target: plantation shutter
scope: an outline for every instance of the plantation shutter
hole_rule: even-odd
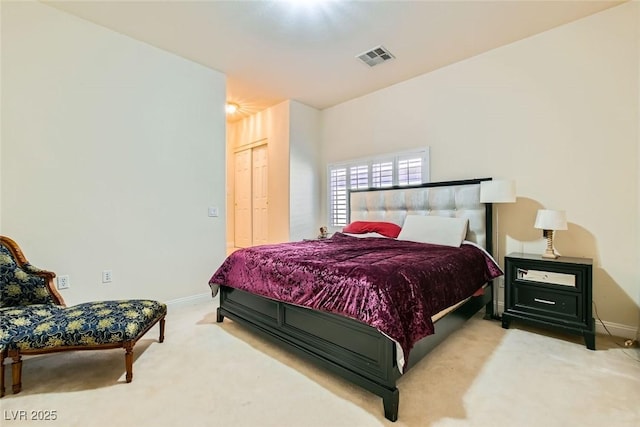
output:
[[[335,168],[330,171],[330,187],[329,191],[330,201],[330,224],[338,226],[342,226],[346,225],[347,215],[347,168]]]
[[[328,201],[329,209],[329,218],[330,226],[337,227],[344,227],[348,220],[348,190],[375,188],[385,188],[395,186],[403,186],[418,185],[429,181],[429,148],[423,150],[390,154],[373,158],[361,159],[345,163],[328,165],[329,187]]]

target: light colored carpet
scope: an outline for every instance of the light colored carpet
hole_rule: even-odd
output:
[[[465,395],[464,404],[468,416],[463,420],[447,418],[435,423],[435,427],[488,426],[552,427],[557,426],[640,426],[640,359],[640,351],[614,349],[599,351],[588,351],[581,345],[520,330],[510,330]]]
[[[222,325],[215,322],[216,299],[169,307],[165,343],[158,344],[156,326],[135,346],[134,379],[129,385],[124,382],[124,350],[117,350],[62,353],[25,358],[23,366],[23,391],[17,395],[8,394],[0,400],[2,426],[154,426],[328,426],[499,426],[633,426],[640,425],[640,364],[621,350],[588,351],[582,344],[516,329],[502,330],[499,323],[475,318],[443,343],[399,381],[400,409],[398,422],[392,423],[383,418],[382,399],[342,380],[259,338],[228,319]],[[30,420],[33,411],[56,411],[57,421]],[[12,420],[26,410],[27,420]]]

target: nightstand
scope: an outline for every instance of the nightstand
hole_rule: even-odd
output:
[[[511,253],[505,257],[505,311],[502,316],[502,328],[508,328],[512,319],[584,336],[587,349],[595,350],[595,326],[592,314],[592,259],[584,258],[560,257],[556,259],[543,258],[539,254]]]

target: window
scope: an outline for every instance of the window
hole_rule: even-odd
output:
[[[399,186],[410,186],[429,182],[429,148],[407,152],[392,153],[382,156],[359,159],[347,162],[328,165],[328,174],[329,180],[328,187],[329,225],[335,227],[342,227],[348,224],[348,202],[347,198],[348,190],[355,189],[380,188]]]

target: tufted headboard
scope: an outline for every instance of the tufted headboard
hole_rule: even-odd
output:
[[[377,188],[365,190],[351,190],[349,196],[349,221],[385,221],[395,223],[402,226],[407,215],[431,215],[468,218],[469,224],[466,240],[472,241],[492,252],[492,213],[491,204],[480,203],[480,182],[491,178],[466,180],[430,183],[418,186],[381,189]]]

